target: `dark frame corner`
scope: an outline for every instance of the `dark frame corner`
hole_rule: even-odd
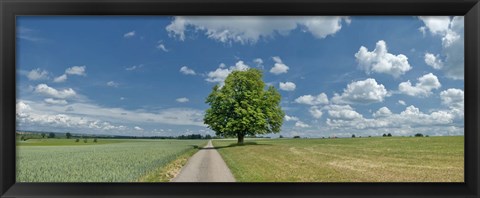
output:
[[[480,138],[479,134],[480,124],[479,120],[480,104],[479,96],[480,82],[480,5],[479,0],[303,0],[169,0],[62,0],[0,0],[0,167],[0,197],[188,197],[297,197],[301,196],[316,197],[424,197],[449,197],[476,198],[480,197]],[[150,184],[146,183],[54,183],[32,184],[15,182],[15,139],[13,131],[15,130],[15,19],[16,15],[465,15],[465,105],[469,108],[465,108],[465,183],[298,183],[237,183],[233,184],[217,183]]]

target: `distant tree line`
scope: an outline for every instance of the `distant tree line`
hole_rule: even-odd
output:
[[[107,135],[101,135],[73,134],[69,132],[65,133],[43,132],[22,132],[16,131],[16,137],[22,141],[26,141],[29,139],[57,138],[76,139],[75,141],[79,142],[80,139],[84,139],[84,142],[88,137],[95,140],[92,142],[97,142],[97,139],[211,139],[232,138],[228,136],[214,136],[208,135],[194,134],[175,136],[129,136]],[[429,135],[425,135],[421,133],[417,133],[409,137],[429,137]],[[249,136],[244,136],[247,138],[271,138],[264,136],[251,135]],[[380,136],[385,137],[391,137],[394,136],[390,133],[385,133]],[[358,137],[354,134],[352,134],[351,138],[355,138]],[[292,137],[296,139],[301,137],[297,135]],[[282,135],[280,135],[279,138],[286,138]],[[332,137],[326,137],[329,138],[338,138],[334,136]],[[322,139],[326,139],[323,136]],[[370,138],[371,136],[367,136]],[[360,138],[362,137],[358,136]]]

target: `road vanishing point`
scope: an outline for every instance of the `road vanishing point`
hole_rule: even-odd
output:
[[[188,160],[186,164],[181,170],[177,176],[170,181],[174,182],[235,182],[235,179],[232,174],[230,170],[218,152],[213,146],[211,140],[201,149]]]

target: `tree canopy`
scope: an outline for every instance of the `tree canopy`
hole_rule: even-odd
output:
[[[223,86],[215,85],[205,102],[211,106],[206,111],[204,122],[211,129],[216,132],[216,135],[227,137],[232,137],[236,136],[238,139],[238,143],[243,143],[243,139],[247,135],[274,133],[279,133],[283,122],[284,113],[280,106],[281,96],[274,86],[269,86],[265,91],[265,84],[262,79],[262,72],[257,69],[252,68],[242,71],[234,71],[227,76]]]

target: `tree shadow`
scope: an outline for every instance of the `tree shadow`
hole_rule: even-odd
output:
[[[270,146],[270,144],[266,144],[254,142],[244,142],[243,144],[233,143],[229,145],[225,146],[217,146],[213,148],[205,148],[208,149],[220,149],[234,147],[251,146]]]

